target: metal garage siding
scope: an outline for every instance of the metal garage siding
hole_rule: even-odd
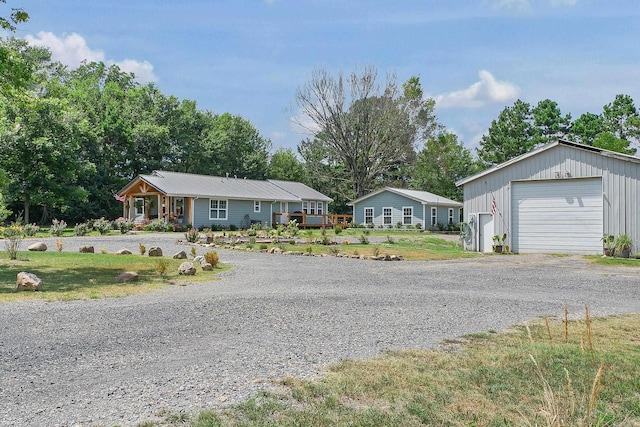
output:
[[[597,254],[602,252],[603,216],[603,207],[602,178],[593,179],[576,179],[518,182],[512,182],[511,206],[513,235],[512,240],[512,251],[522,253],[552,253]]]

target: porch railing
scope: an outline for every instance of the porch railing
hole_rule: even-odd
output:
[[[300,228],[334,228],[336,225],[345,226],[352,222],[353,215],[349,214],[310,214],[299,212],[295,213],[273,213],[273,224],[287,224],[292,220],[296,220]]]

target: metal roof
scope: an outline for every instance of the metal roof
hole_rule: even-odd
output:
[[[263,181],[232,177],[222,177],[174,172],[164,171],[155,171],[151,174],[138,176],[143,180],[165,194],[171,196],[243,199],[250,200],[271,200],[295,202],[300,201],[300,197],[268,181]]]
[[[460,186],[470,182],[501,169],[559,145],[595,152],[603,156],[617,158],[624,161],[628,161],[636,163],[640,163],[640,158],[633,156],[608,150],[601,148],[582,144],[562,139],[545,144],[528,152],[487,169],[479,173],[460,180],[456,182],[456,186]]]
[[[385,191],[395,193],[427,205],[444,205],[448,206],[461,207],[462,203],[450,199],[425,191],[401,189],[390,187],[385,187],[361,197],[351,202],[347,205],[353,206],[353,205]]]
[[[304,200],[317,200],[329,202],[333,201],[333,199],[327,196],[304,184],[299,182],[276,180],[268,180],[268,182],[272,183],[288,192],[293,194]]]

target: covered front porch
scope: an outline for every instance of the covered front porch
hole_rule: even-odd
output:
[[[147,223],[155,219],[161,219],[168,223],[185,225],[193,223],[193,198],[180,196],[170,196],[144,182],[138,184],[129,188],[117,198],[123,203],[123,217],[128,220],[133,221],[137,224]]]

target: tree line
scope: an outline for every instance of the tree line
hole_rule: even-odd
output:
[[[473,153],[437,120],[434,99],[425,97],[418,77],[413,76],[400,85],[393,74],[380,78],[375,67],[338,75],[319,69],[296,92],[295,101],[301,113],[299,125],[306,127],[310,136],[299,143],[296,151],[282,148],[272,152],[271,143],[247,119],[228,113],[217,114],[198,108],[196,102],[164,94],[153,84],[138,84],[134,75],[103,63],[86,63],[73,70],[51,60],[51,53],[45,48],[30,46],[23,40],[11,37],[0,39],[0,221],[8,217],[29,222],[47,223],[53,217],[63,217],[71,224],[102,217],[115,218],[121,214],[121,206],[112,195],[138,174],[164,170],[212,175],[230,174],[255,179],[268,178],[301,181],[335,199],[331,209],[339,214],[351,212],[347,203],[385,185],[429,191],[451,199],[462,200],[461,190],[455,187],[456,181],[526,152],[558,137],[627,154],[635,154],[640,134],[640,116],[630,96],[619,95],[600,112],[583,114],[575,120],[560,111],[557,103],[546,98],[534,106],[520,100],[506,107],[493,122]],[[1,27],[11,30],[28,17],[19,9],[8,19],[0,19]]]

